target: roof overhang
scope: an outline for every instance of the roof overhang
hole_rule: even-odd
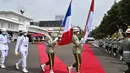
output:
[[[2,17],[0,17],[0,19],[6,21],[14,23],[21,25],[25,25],[24,24],[20,22],[14,21],[13,20]]]
[[[24,18],[28,20],[34,20],[30,18],[23,15],[16,12],[10,11],[0,11],[0,13],[2,13],[13,14]]]

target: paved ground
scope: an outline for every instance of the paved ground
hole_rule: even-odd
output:
[[[38,49],[37,45],[31,45],[30,43],[29,47],[30,46],[29,50],[28,61],[28,69],[30,72],[28,73],[41,73],[40,67],[39,54],[38,50],[37,47]],[[21,58],[17,56],[16,57],[14,53],[15,43],[13,43],[9,45],[10,47],[9,53],[5,64],[7,67],[6,69],[0,69],[0,73],[22,73],[22,72],[15,69],[15,63]]]
[[[115,58],[111,55],[107,55],[109,54],[107,53],[106,52],[102,50],[102,52],[99,48],[92,46],[91,47],[92,49],[95,54],[103,67],[105,69],[106,73],[123,73],[123,71],[127,69],[127,67],[125,63],[124,62],[119,60],[119,58]]]
[[[124,65],[126,64],[122,62],[117,59],[114,58],[110,56],[103,51],[102,51],[97,48],[93,46],[92,45],[92,49],[100,62],[103,67],[106,71],[106,73],[122,73],[123,70],[127,69],[126,65]],[[30,44],[29,52],[28,61],[28,67],[29,73],[42,73],[40,69],[40,64],[39,57],[38,46],[35,44],[31,45],[33,44]],[[14,53],[15,43],[11,43],[9,46],[10,46],[9,55],[8,55],[5,65],[8,67],[5,69],[0,69],[0,73],[23,73],[15,69],[14,65],[17,61],[19,58],[17,55],[16,57]],[[74,58],[71,52],[72,50],[72,46],[68,45],[66,46],[60,47],[56,47],[55,51],[57,56],[67,65],[72,65],[70,64],[74,63]]]

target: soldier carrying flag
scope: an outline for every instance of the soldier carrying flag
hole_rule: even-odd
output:
[[[130,29],[129,27],[126,31],[126,34],[127,36],[122,43],[122,46],[121,44],[123,51],[123,59],[126,63],[128,67],[128,70],[127,70],[122,73],[130,73]]]
[[[46,52],[48,55],[49,61],[48,61],[42,65],[41,64],[42,71],[45,71],[44,67],[45,69],[45,66],[50,65],[50,73],[54,73],[53,69],[54,67],[54,54],[53,45],[55,45],[57,43],[58,37],[53,40],[52,41],[52,37],[53,29],[51,28],[49,28],[48,32],[49,36],[46,36],[45,40],[46,48]]]
[[[81,55],[82,49],[81,48],[82,42],[82,38],[80,42],[78,37],[79,31],[80,30],[76,27],[74,27],[73,30],[73,35],[72,39],[73,47],[73,54],[75,58],[76,62],[77,63],[75,63],[71,66],[66,69],[68,69],[68,73],[71,73],[71,69],[74,67],[76,67],[76,72],[79,73],[80,73],[80,69],[82,61]]]

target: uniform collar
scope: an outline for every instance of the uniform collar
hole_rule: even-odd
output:
[[[24,35],[22,36],[26,37],[28,36]]]
[[[6,34],[1,34],[4,36],[6,36]]]

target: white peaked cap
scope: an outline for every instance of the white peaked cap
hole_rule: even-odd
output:
[[[6,28],[1,28],[1,31],[7,31]]]
[[[125,33],[130,33],[130,28],[128,28]]]
[[[50,28],[49,27],[48,32],[53,32],[53,30],[54,29]]]
[[[21,31],[26,33],[29,32],[25,29],[24,29]]]
[[[74,27],[73,30],[75,32],[79,31],[79,28],[78,27]]]

